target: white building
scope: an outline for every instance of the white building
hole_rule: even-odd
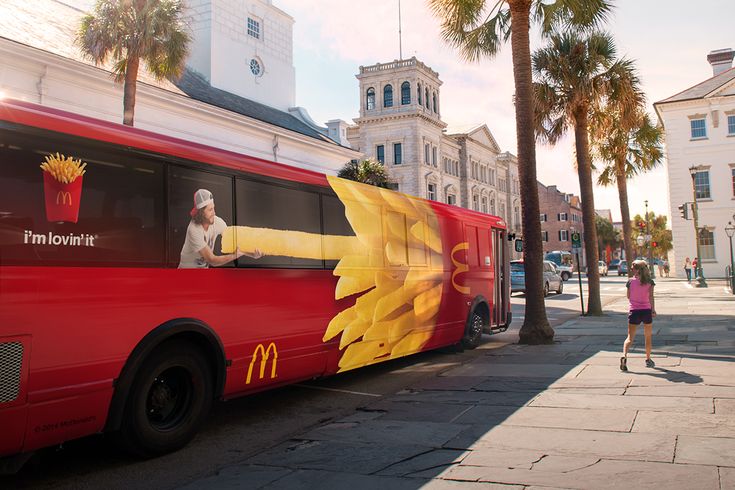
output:
[[[677,277],[684,277],[683,264],[686,257],[696,258],[696,246],[693,220],[684,220],[680,215],[679,206],[694,200],[695,186],[699,211],[698,224],[701,229],[699,236],[700,252],[705,277],[724,277],[725,267],[730,264],[730,244],[725,228],[729,221],[733,221],[735,212],[735,69],[731,68],[735,53],[730,49],[712,51],[707,58],[713,68],[713,77],[668,98],[653,104],[665,129],[668,179],[674,250],[671,266]],[[698,168],[694,180],[689,170],[694,167]]]
[[[353,120],[356,124],[347,128],[347,137],[351,147],[384,164],[392,180],[398,184],[398,191],[499,216],[505,219],[511,232],[521,232],[521,208],[517,158],[508,152],[503,153],[486,124],[477,124],[464,127],[448,128],[441,118],[440,75],[420,61],[414,58],[359,67],[360,115]]]
[[[185,74],[177,81],[157,81],[141,65],[135,111],[136,127],[265,159],[334,175],[347,161],[360,157],[332,127],[322,128],[315,124],[302,108],[295,108],[295,79],[292,56],[292,18],[274,6],[270,0],[188,0],[187,14],[193,37]],[[6,97],[28,101],[113,122],[122,122],[123,85],[113,83],[108,66],[98,67],[82,56],[75,39],[85,9],[95,2],[87,0],[1,0],[0,5],[0,93]]]

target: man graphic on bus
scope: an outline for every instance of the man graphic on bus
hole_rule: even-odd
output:
[[[222,255],[214,255],[214,245],[217,237],[221,235],[227,226],[224,220],[216,215],[213,194],[205,189],[198,189],[194,194],[194,206],[190,212],[191,220],[187,228],[186,238],[180,254],[179,268],[203,268],[223,266],[244,255],[257,259],[264,255],[257,249],[250,253],[244,252],[237,248],[234,253]]]

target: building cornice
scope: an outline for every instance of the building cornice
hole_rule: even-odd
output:
[[[390,114],[382,114],[374,116],[369,116],[354,118],[353,120],[357,125],[382,123],[388,121],[394,121],[415,118],[421,119],[441,129],[447,128],[447,124],[442,121],[418,112],[412,112],[406,112]]]

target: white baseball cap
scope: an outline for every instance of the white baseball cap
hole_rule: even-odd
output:
[[[193,198],[194,206],[190,213],[193,218],[197,214],[197,210],[201,209],[213,202],[213,196],[211,192],[205,189],[198,189],[194,194]]]

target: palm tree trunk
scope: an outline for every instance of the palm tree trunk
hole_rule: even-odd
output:
[[[137,78],[140,60],[136,57],[130,57],[127,61],[124,85],[124,97],[123,101],[124,109],[124,115],[123,124],[133,126],[134,124],[134,113],[136,98]]]
[[[533,120],[533,109],[531,63],[529,32],[530,0],[509,0],[512,26],[511,41],[516,98],[515,99],[518,161],[521,198],[524,247],[523,253],[525,273],[526,296],[524,321],[519,333],[519,343],[529,344],[552,343],[554,335],[554,331],[549,324],[546,313],[543,292],[543,263],[540,216],[535,153],[535,140]]]
[[[583,217],[585,253],[587,265],[588,293],[588,301],[587,314],[597,316],[602,315],[602,310],[600,296],[599,271],[597,266],[599,258],[597,248],[597,236],[595,222],[595,212],[589,148],[588,121],[588,107],[582,107],[575,112],[575,140]]]
[[[628,262],[628,277],[632,277],[632,269],[630,266],[633,255],[632,232],[627,190],[627,180],[625,170],[625,159],[616,162],[616,178],[620,203],[621,217],[623,224],[623,239],[626,258]]]

